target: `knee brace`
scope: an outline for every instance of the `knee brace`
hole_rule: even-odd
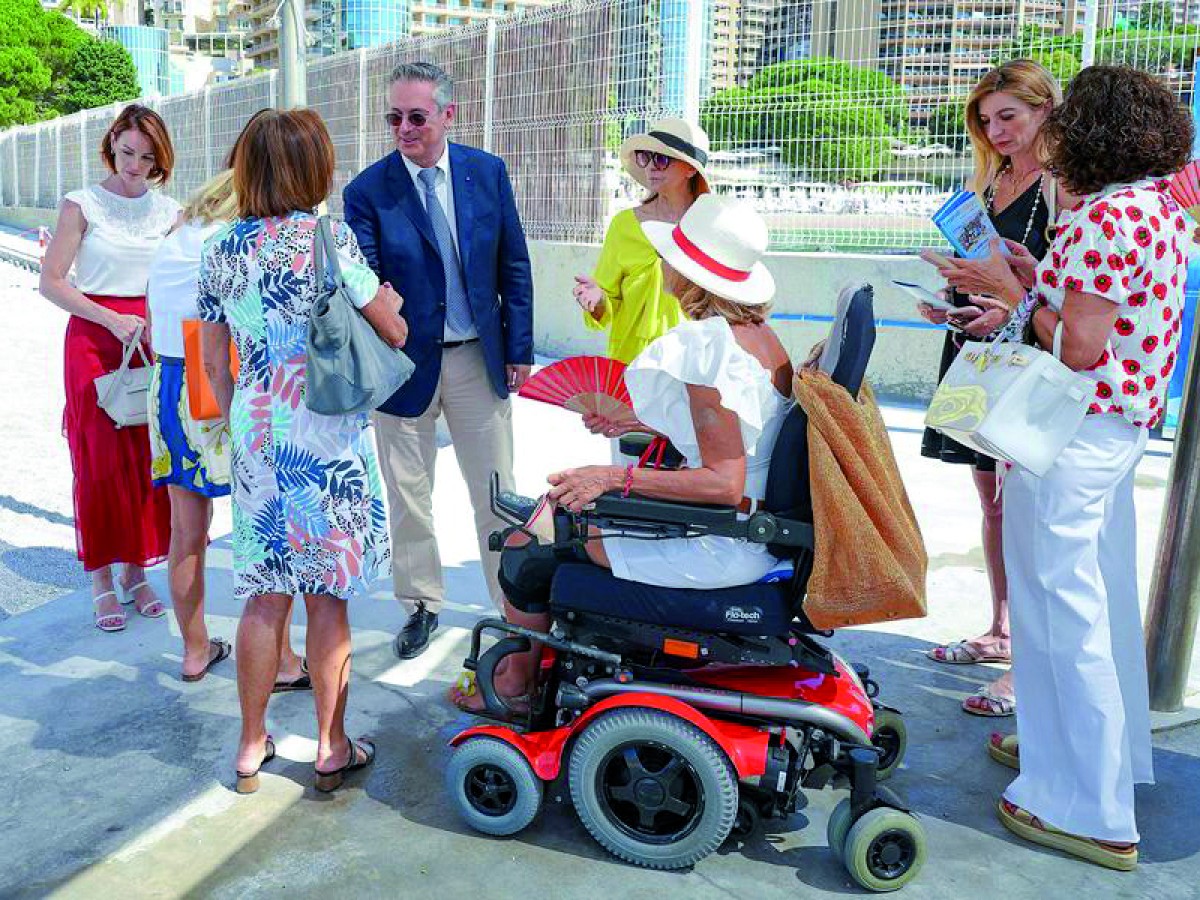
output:
[[[565,562],[589,562],[585,549],[575,541],[547,545],[532,541],[522,546],[507,546],[502,549],[498,578],[503,591],[511,603],[520,610],[533,614],[548,612],[551,582],[558,567]]]

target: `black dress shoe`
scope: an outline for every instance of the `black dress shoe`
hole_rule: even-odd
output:
[[[396,637],[393,643],[393,647],[399,659],[412,659],[420,655],[427,647],[432,633],[438,626],[438,617],[436,613],[431,613],[423,606],[418,606],[415,612],[411,614],[406,624]]]

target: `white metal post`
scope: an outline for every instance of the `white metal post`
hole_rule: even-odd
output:
[[[41,155],[42,133],[44,129],[42,126],[38,126],[34,133],[34,149],[33,184],[32,201],[30,206],[36,207],[39,203],[41,184],[40,159]]]
[[[488,18],[486,26],[485,86],[483,118],[483,149],[487,152],[493,152],[493,139],[496,63],[496,48],[497,26],[495,19]]]
[[[686,57],[684,71],[683,119],[692,122],[699,122],[701,87],[702,80],[705,76],[703,64],[704,12],[709,0],[694,0],[686,4],[687,11],[686,30]]]
[[[282,84],[280,108],[289,109],[306,106],[306,48],[305,44],[304,9],[301,0],[282,0],[278,11],[279,25],[280,69]]]
[[[61,120],[56,123],[56,148],[56,187],[55,196],[60,199],[63,195],[63,179],[62,156],[63,146]]]
[[[366,47],[357,50],[358,64],[358,124],[357,147],[357,162],[356,171],[361,172],[367,166],[368,103],[367,90],[367,68]]]
[[[21,206],[21,196],[20,192],[21,182],[18,161],[18,144],[21,131],[16,131],[10,138],[13,177],[14,181],[14,206]]]
[[[79,121],[80,133],[81,163],[81,187],[85,188],[89,186],[88,181],[88,173],[89,169],[88,160],[90,153],[90,149],[87,145],[87,120],[88,116],[86,112],[81,112]]]
[[[203,100],[203,141],[205,165],[204,170],[206,182],[213,177],[213,152],[211,134],[211,87],[206,85],[204,89]]]
[[[278,71],[273,69],[269,72],[269,104],[272,108],[278,106],[278,90],[277,81]]]
[[[1085,10],[1084,33],[1082,51],[1082,66],[1087,67],[1095,64],[1095,57],[1098,23],[1100,16],[1100,0],[1087,0]]]

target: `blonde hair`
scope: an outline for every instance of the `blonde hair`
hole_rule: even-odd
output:
[[[993,147],[980,120],[979,106],[985,98],[995,93],[1005,93],[1036,109],[1049,103],[1051,110],[1062,103],[1062,91],[1054,76],[1040,64],[1030,59],[1018,59],[1003,64],[985,74],[970,93],[965,106],[965,123],[971,139],[974,157],[974,171],[969,185],[981,198],[1006,163],[1006,158]],[[1050,155],[1045,137],[1040,131],[1035,142],[1035,155],[1044,166]]]
[[[237,217],[238,211],[237,199],[233,184],[233,169],[226,169],[215,176],[203,185],[192,195],[183,211],[185,221],[197,221],[204,225],[229,221]]]
[[[752,305],[740,304],[719,296],[693,283],[676,272],[675,287],[676,295],[684,315],[690,320],[699,320],[719,316],[723,318],[731,325],[761,324],[765,321],[770,308],[770,304]]]

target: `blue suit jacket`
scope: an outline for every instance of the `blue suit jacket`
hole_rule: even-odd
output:
[[[428,408],[440,376],[446,300],[443,269],[432,225],[398,149],[360,173],[343,191],[344,213],[368,262],[381,281],[388,281],[405,300],[401,313],[410,328],[405,350],[416,366],[412,378],[378,409],[396,416],[418,416]],[[532,278],[528,253],[505,164],[498,156],[451,142],[449,148],[458,245],[468,297],[491,383],[499,398],[508,396],[505,365],[533,363],[532,319]]]

